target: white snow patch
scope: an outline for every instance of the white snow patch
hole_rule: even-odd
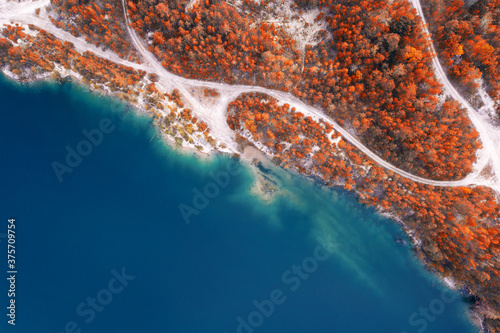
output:
[[[282,28],[287,34],[297,42],[297,47],[302,53],[305,49],[306,45],[316,46],[320,41],[319,34],[321,30],[327,31],[327,24],[325,20],[316,21],[316,19],[321,12],[319,9],[303,10],[301,15],[298,10],[292,8],[294,4],[292,0],[286,0],[282,3],[281,1],[271,2],[268,5],[269,10],[267,10],[262,13],[263,17],[254,21],[254,25],[261,22],[273,23],[278,27]],[[331,38],[331,34],[327,34],[327,39]]]

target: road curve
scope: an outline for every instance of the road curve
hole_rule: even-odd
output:
[[[234,133],[227,124],[227,106],[231,100],[243,93],[257,92],[266,94],[286,103],[307,115],[316,117],[328,123],[348,141],[379,165],[401,176],[416,182],[429,185],[445,187],[455,187],[471,185],[486,185],[476,181],[476,175],[472,174],[461,180],[453,181],[439,181],[420,177],[398,168],[383,159],[363,144],[336,122],[318,109],[303,102],[289,93],[256,86],[242,85],[231,85],[183,78],[167,71],[151,52],[143,45],[135,30],[131,28],[125,2],[122,0],[123,10],[128,32],[135,47],[147,63],[143,64],[132,63],[121,58],[112,52],[102,50],[79,39],[68,33],[61,30],[50,23],[30,14],[10,16],[1,14],[0,19],[4,19],[25,24],[34,24],[56,36],[57,38],[71,42],[81,51],[90,51],[113,62],[134,68],[157,74],[164,85],[177,88],[182,95],[186,98],[198,117],[203,120],[216,132],[223,138],[216,137],[223,142],[230,151],[236,152],[237,150],[234,140]],[[221,93],[220,102],[213,108],[208,108],[201,104],[188,90],[201,87],[215,89]],[[456,99],[474,111],[462,97],[453,89],[458,97]],[[476,112],[469,112],[472,119]]]
[[[239,85],[231,85],[183,78],[167,71],[154,55],[145,48],[134,29],[130,28],[130,24],[124,0],[121,0],[129,34],[135,46],[146,60],[154,67],[158,75],[168,81],[176,83],[176,87],[185,94],[189,100],[190,95],[186,88],[197,87],[202,87],[216,89],[223,92],[235,95],[245,93],[255,92],[264,93],[303,111],[307,115],[312,115],[332,125],[334,129],[340,133],[344,138],[381,166],[413,181],[429,185],[453,187],[470,185],[474,184],[473,180],[468,177],[462,180],[454,181],[441,181],[428,179],[417,176],[398,168],[390,163],[386,161],[364,145],[357,139],[332,119],[316,108],[306,104],[291,94],[286,92],[278,91],[257,86]]]
[[[500,174],[500,157],[497,153],[493,140],[488,136],[488,132],[480,118],[478,111],[467,102],[460,94],[451,83],[442,67],[429,32],[423,10],[421,5],[420,0],[410,0],[416,10],[421,17],[423,25],[422,27],[426,35],[431,51],[433,55],[432,60],[436,75],[443,85],[445,89],[452,97],[463,105],[467,110],[468,116],[478,133],[483,146],[486,150],[491,161],[494,174],[496,179]],[[499,184],[491,184],[491,187],[498,187]]]

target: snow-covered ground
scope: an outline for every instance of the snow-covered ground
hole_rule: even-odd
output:
[[[255,24],[262,22],[273,24],[278,28],[282,28],[284,32],[295,40],[297,49],[301,51],[303,56],[305,53],[306,45],[314,46],[318,44],[321,40],[318,33],[322,30],[327,31],[327,23],[323,20],[315,20],[321,12],[318,8],[307,10],[302,9],[301,13],[297,10],[293,9],[294,4],[293,0],[285,0],[281,2],[276,1],[276,2],[269,1],[265,11],[258,15],[262,16],[252,23]],[[326,38],[331,38],[331,36],[327,34]]]
[[[347,141],[356,147],[381,166],[415,182],[437,186],[452,186],[483,185],[491,187],[500,193],[500,186],[496,175],[500,175],[500,132],[490,123],[488,118],[479,114],[453,87],[448,80],[436,57],[433,61],[436,69],[436,74],[449,94],[467,108],[469,117],[479,133],[483,147],[478,153],[478,161],[473,172],[464,179],[457,181],[439,181],[422,178],[400,169],[384,160],[364,145],[332,119],[325,115],[323,111],[306,104],[289,93],[256,86],[238,85],[231,85],[198,80],[187,79],[168,72],[149,50],[133,29],[127,25],[128,32],[134,45],[142,56],[144,61],[141,65],[127,61],[110,51],[104,51],[54,26],[46,16],[35,16],[35,9],[40,7],[43,11],[49,0],[19,2],[8,2],[4,0],[0,0],[0,24],[14,22],[25,24],[33,24],[53,34],[62,40],[72,42],[79,52],[90,51],[110,61],[158,75],[159,79],[157,86],[165,92],[170,92],[174,88],[178,89],[195,115],[209,125],[212,136],[227,147],[223,151],[234,153],[238,151],[234,133],[227,124],[227,108],[230,102],[242,93],[257,92],[268,94],[282,103],[287,103],[305,115],[320,119],[331,125]],[[197,88],[208,88],[216,90],[221,95],[215,105],[210,105],[201,102],[189,92]],[[483,179],[480,172],[489,162],[491,166],[493,179]],[[421,15],[422,11],[418,0],[411,0]],[[122,0],[124,16],[129,24],[124,0]]]
[[[11,1],[7,0],[0,0],[0,14],[7,14],[13,16],[21,16],[28,13],[29,14],[34,13],[36,9],[40,8],[42,9],[46,6],[50,4],[50,0],[29,0],[20,2],[15,0]]]
[[[468,116],[478,132],[483,148],[478,151],[478,161],[475,165],[472,175],[474,180],[474,184],[488,186],[492,188],[498,193],[500,193],[500,185],[499,181],[500,173],[500,132],[491,121],[489,115],[494,114],[493,103],[488,103],[486,96],[484,96],[485,105],[481,113],[473,107],[465,100],[453,86],[448,79],[446,74],[440,63],[428,30],[424,14],[421,5],[420,0],[411,0],[411,2],[421,17],[423,22],[423,28],[428,38],[431,50],[434,55],[432,59],[435,71],[437,77],[443,85],[447,93],[467,109]],[[480,174],[483,168],[487,165],[484,161],[488,161],[491,168],[491,179],[483,179]],[[483,90],[483,95],[487,95]]]
[[[148,71],[152,70],[147,66],[138,64],[122,59],[115,53],[109,50],[105,51],[92,44],[87,43],[83,37],[75,37],[69,33],[58,28],[51,23],[45,12],[45,6],[50,4],[50,0],[18,2],[0,0],[0,25],[7,24],[11,24],[11,22],[18,23],[25,25],[32,24],[52,34],[60,40],[68,41],[73,43],[76,51],[82,53],[86,51],[90,51],[98,56],[116,63],[119,63],[135,69]],[[35,13],[36,8],[41,8],[39,17]]]
[[[492,118],[496,117],[495,102],[491,97],[486,91],[484,87],[484,80],[481,78],[479,81],[480,88],[479,86],[478,90],[478,94],[483,102],[483,106],[478,110],[481,114],[487,114]]]

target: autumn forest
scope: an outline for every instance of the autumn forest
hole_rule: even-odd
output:
[[[47,13],[36,12],[39,17],[46,15],[53,25],[72,36],[129,62],[127,66],[89,52],[79,52],[76,44],[60,40],[43,28],[14,24],[1,27],[0,48],[0,65],[19,77],[48,74],[62,68],[94,88],[117,96],[149,112],[162,130],[181,146],[189,144],[201,151],[204,142],[216,150],[227,149],[227,143],[219,142],[210,122],[197,116],[193,99],[178,89],[168,91],[158,75],[140,67],[144,59],[130,38],[128,28],[132,29],[165,70],[182,78],[235,86],[256,86],[287,94],[316,109],[339,124],[377,156],[405,172],[433,181],[460,181],[472,173],[483,143],[464,105],[446,93],[433,65],[436,55],[453,85],[477,110],[489,105],[495,111],[488,116],[496,120],[500,111],[500,0],[421,0],[427,26],[410,2],[405,0],[297,0],[293,1],[149,0],[52,0]],[[459,288],[478,296],[472,307],[487,332],[500,332],[500,207],[498,193],[488,186],[434,186],[411,180],[381,166],[346,139],[329,123],[263,92],[247,92],[232,97],[224,111],[224,125],[230,128],[239,147],[256,146],[279,166],[319,181],[326,186],[339,186],[355,193],[360,202],[394,216],[420,242],[414,246],[417,257],[435,274],[453,279]],[[304,13],[315,13],[314,20],[302,24],[314,36],[305,43],[283,21],[266,19],[269,15],[299,21]],[[215,106],[221,98],[221,90],[202,88],[190,91],[199,100]],[[123,3],[130,25],[124,17]]]

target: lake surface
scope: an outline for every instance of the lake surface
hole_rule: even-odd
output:
[[[394,240],[405,236],[397,225],[365,208],[345,192],[324,189],[306,180],[278,170],[273,171],[287,193],[268,205],[249,193],[254,180],[251,170],[234,159],[224,156],[203,160],[173,150],[158,140],[148,118],[140,117],[124,105],[88,92],[72,83],[22,86],[1,79],[0,85],[0,242],[0,250],[7,252],[7,218],[16,218],[16,327],[7,324],[8,282],[0,283],[1,332],[110,332],[241,333],[412,332],[455,333],[476,331],[465,315],[467,305],[454,293],[446,289],[414,259],[410,248]],[[2,254],[1,270],[7,271],[6,254]],[[87,156],[74,157],[66,158],[70,150]]]

